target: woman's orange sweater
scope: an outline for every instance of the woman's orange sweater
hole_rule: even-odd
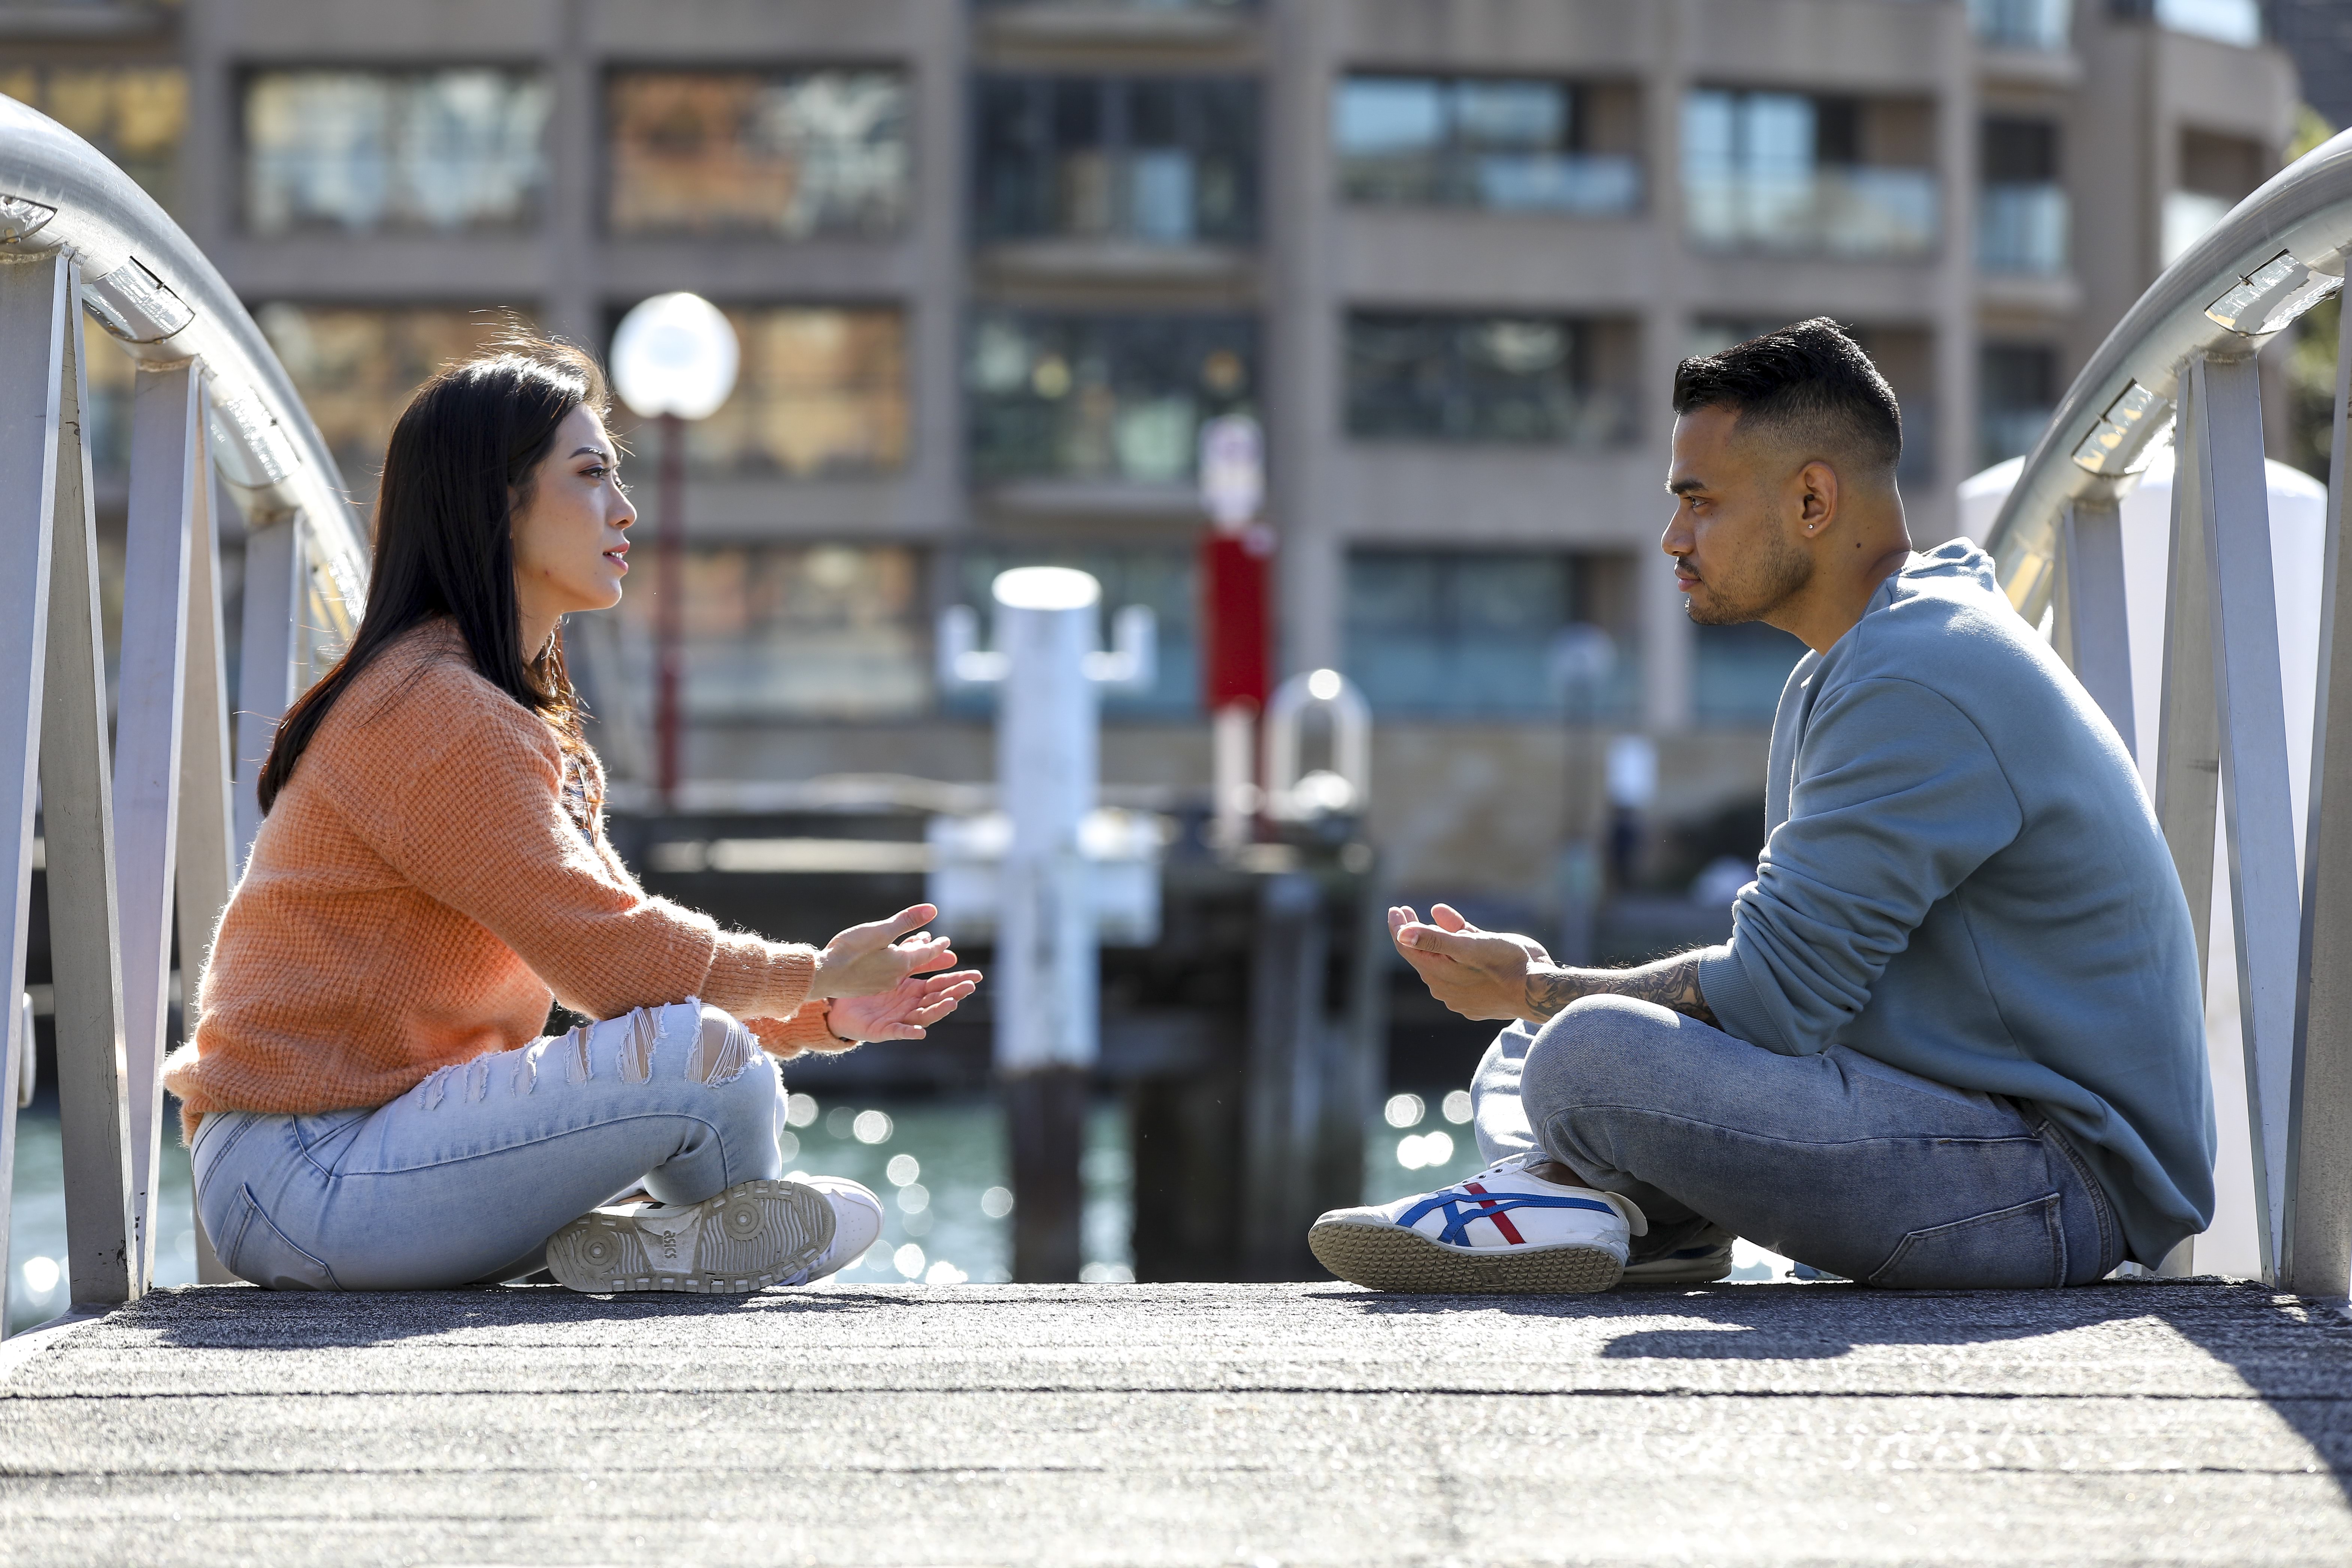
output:
[[[455,624],[443,616],[396,640],[352,681],[329,711],[265,820],[219,927],[200,989],[195,1037],[166,1064],[165,1083],[184,1102],[188,1130],[214,1110],[306,1113],[385,1104],[441,1067],[525,1045],[541,1033],[551,996],[594,1019],[695,996],[742,1016],[772,1053],[844,1047],[827,1026],[824,1003],[803,1005],[815,962],[813,949],[719,930],[710,918],[644,892],[613,852],[601,828],[602,776],[589,756],[581,822],[564,805],[565,755],[546,722],[477,673]]]

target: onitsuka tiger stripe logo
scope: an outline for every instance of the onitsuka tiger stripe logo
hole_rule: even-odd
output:
[[[1576,1208],[1613,1215],[1617,1211],[1604,1201],[1565,1194],[1491,1194],[1476,1182],[1429,1194],[1400,1217],[1398,1223],[1409,1228],[1433,1212],[1443,1210],[1446,1221],[1437,1239],[1447,1246],[1467,1247],[1467,1225],[1481,1218],[1491,1222],[1508,1246],[1527,1245],[1514,1224],[1507,1217],[1509,1211],[1524,1208]]]

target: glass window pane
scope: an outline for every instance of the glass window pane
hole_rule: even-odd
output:
[[[688,459],[698,471],[802,478],[865,475],[898,470],[908,460],[911,430],[907,387],[904,314],[895,309],[784,306],[729,306],[723,311],[736,331],[740,358],[736,388],[725,405],[688,430]],[[615,416],[624,428],[635,428],[630,416]]]
[[[631,70],[614,73],[608,86],[612,171],[608,221],[615,233],[762,233],[797,238],[817,233],[887,231],[902,223],[908,196],[909,164],[904,79],[890,71],[823,70],[796,72]]]
[[[1627,711],[1637,679],[1630,661],[1619,657],[1610,634],[1576,619],[1576,589],[1583,566],[1579,557],[1565,553],[1365,550],[1351,553],[1347,565],[1346,663],[1348,672],[1381,712],[1461,718],[1561,716],[1590,721]]]
[[[42,111],[98,148],[167,209],[175,206],[177,160],[186,121],[186,74],[177,67],[91,68],[27,65],[0,66],[0,93]]]
[[[1057,236],[1115,237],[1151,244],[1244,243],[1255,237],[1257,171],[1256,83],[1237,78],[982,77],[975,94],[974,225],[983,238],[1004,240]]]
[[[1933,250],[1938,229],[1938,177],[1934,168],[1898,162],[1865,162],[1865,124],[1907,123],[1919,106],[1900,101],[1867,103],[1859,99],[1704,89],[1686,94],[1684,113],[1684,186],[1687,231],[1701,248],[1764,250],[1864,257],[1922,256]]]
[[[245,84],[246,222],[254,233],[273,234],[306,229],[448,231],[526,226],[537,218],[546,174],[541,141],[550,100],[545,81],[534,73],[486,68],[425,71],[298,70],[255,73]]]
[[[1699,721],[1709,723],[1769,725],[1790,672],[1807,649],[1798,638],[1760,623],[1697,626],[1695,679],[1695,709]]]
[[[416,388],[445,364],[471,355],[497,336],[523,321],[510,311],[433,306],[358,307],[274,302],[260,305],[254,316],[284,365],[334,456],[347,485],[362,494],[373,489],[393,425]]]
[[[1622,437],[1623,424],[1617,396],[1596,384],[1590,366],[1589,323],[1557,318],[1504,318],[1360,312],[1349,317],[1347,334],[1346,422],[1350,435],[1366,437],[1607,444]]]
[[[1455,123],[1461,142],[1466,146],[1525,150],[1554,150],[1565,146],[1568,125],[1568,92],[1559,83],[1521,80],[1465,80],[1455,85]]]
[[[877,720],[914,716],[929,707],[931,691],[919,556],[910,549],[820,544],[695,547],[686,552],[682,614],[685,661],[683,707],[691,719],[707,721],[803,719]],[[621,605],[625,655],[641,712],[652,711],[657,576],[649,567],[633,575]]]
[[[1439,79],[1368,76],[1345,79],[1334,95],[1334,128],[1345,197],[1359,202],[1469,205],[1501,210],[1607,214],[1633,211],[1640,203],[1639,163],[1627,152],[1591,153],[1583,148],[1578,89],[1566,83],[1538,79],[1480,78]]]
[[[1335,139],[1342,154],[1381,155],[1435,150],[1444,140],[1444,96],[1440,83],[1434,79],[1356,76],[1341,81],[1336,100]]]
[[[1065,477],[1175,484],[1191,479],[1199,425],[1207,417],[1250,409],[1254,400],[1255,328],[1248,317],[1070,315],[1002,311],[986,313],[975,322],[966,365],[973,468],[985,478]]]

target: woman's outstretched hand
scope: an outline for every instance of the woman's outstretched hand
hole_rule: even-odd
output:
[[[840,1038],[856,1042],[924,1038],[928,1026],[947,1016],[976,989],[982,974],[975,969],[907,977],[887,992],[832,1001],[828,1014],[828,1026]]]
[[[909,977],[949,968],[957,961],[946,937],[933,937],[922,928],[939,913],[935,906],[919,903],[886,919],[848,928],[836,935],[818,954],[807,994],[813,999],[877,996],[890,992]]]

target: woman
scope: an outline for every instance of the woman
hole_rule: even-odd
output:
[[[854,1182],[780,1180],[778,1057],[921,1035],[975,988],[943,940],[920,933],[929,905],[841,932],[822,952],[718,929],[710,919],[643,892],[602,835],[603,772],[586,743],[562,655],[561,616],[618,603],[635,510],[619,484],[602,374],[571,346],[521,338],[428,381],[395,425],[382,476],[368,606],[348,653],[285,714],[257,782],[265,818],[203,975],[197,1033],[165,1074],[184,1106],[202,1217],[226,1268],[264,1287],[323,1289],[431,1289],[516,1278],[545,1267],[573,1289],[749,1290],[817,1278],[853,1261],[879,1233],[880,1205]],[[551,999],[601,1022],[539,1039]],[[649,1202],[595,1208],[641,1184]]]

